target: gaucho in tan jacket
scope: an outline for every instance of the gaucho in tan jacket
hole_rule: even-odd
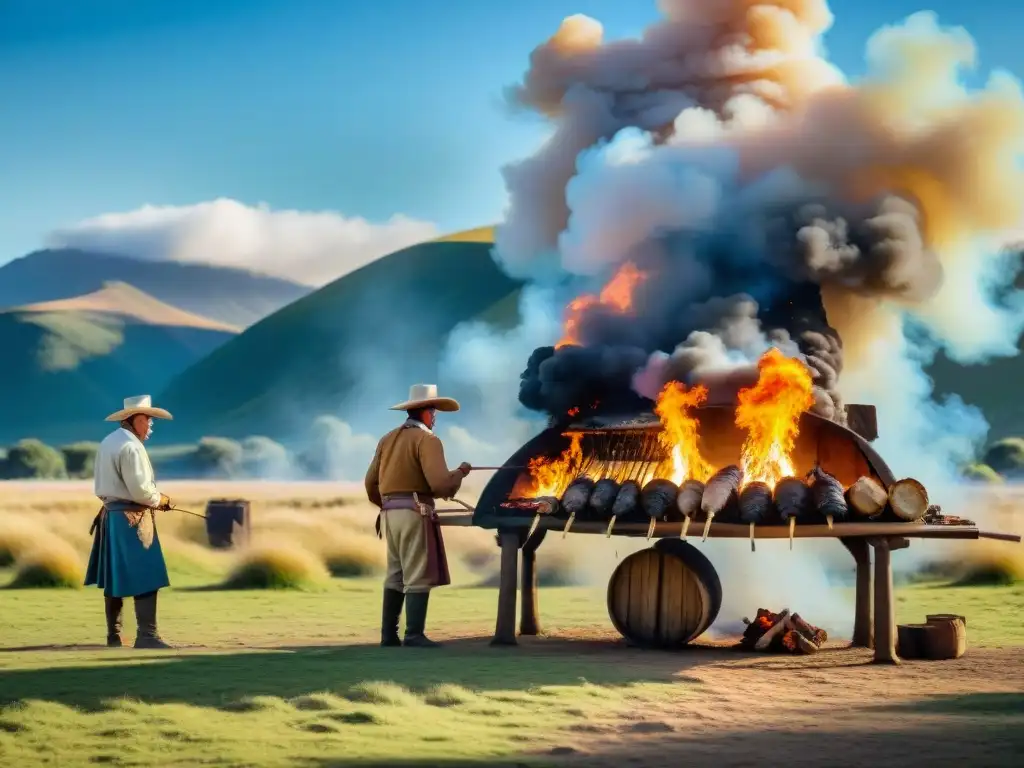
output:
[[[429,596],[431,588],[450,584],[450,578],[443,541],[434,506],[435,498],[452,498],[471,469],[466,462],[451,472],[447,466],[441,441],[433,432],[436,410],[451,412],[460,410],[456,400],[437,396],[436,385],[417,384],[411,387],[409,399],[390,408],[407,412],[407,421],[381,438],[365,478],[365,487],[369,500],[382,509],[378,519],[378,535],[383,530],[387,554],[387,573],[384,584],[381,646],[435,647],[439,644],[425,637],[424,630]],[[406,627],[404,643],[399,639],[398,626],[403,604],[406,608]]]

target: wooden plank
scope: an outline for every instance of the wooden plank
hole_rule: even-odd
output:
[[[643,613],[645,604],[643,600],[652,551],[646,550],[631,558],[630,588],[628,612],[628,625],[636,638],[643,643],[650,642],[651,638],[644,631],[645,623]]]
[[[665,557],[662,575],[661,594],[659,612],[661,625],[660,636],[665,644],[674,644],[681,640],[682,634],[681,608],[683,600],[683,565],[676,557]]]
[[[846,404],[847,428],[858,434],[870,443],[879,437],[876,406],[863,404]]]
[[[657,641],[659,632],[660,584],[665,557],[662,553],[655,550],[650,550],[652,555],[647,562],[644,587],[641,597],[642,604],[643,630],[646,636],[650,637],[652,643]]]
[[[499,590],[495,633],[491,645],[517,645],[515,631],[518,564],[519,550],[519,533],[515,530],[504,530],[498,533],[501,550]]]
[[[874,605],[875,614],[874,621],[875,636],[874,641],[875,648],[874,663],[899,664],[899,659],[896,653],[896,634],[895,603],[893,593],[893,576],[891,562],[891,553],[887,540],[881,539],[873,543],[875,554]]]
[[[874,641],[874,634],[872,614],[872,577],[870,551],[866,540],[862,538],[850,539],[840,539],[854,558],[856,567],[855,620],[851,646],[857,647],[872,648]]]
[[[538,575],[536,567],[536,548],[523,548],[522,553],[521,594],[520,635],[535,636],[540,634],[539,619]]]
[[[796,526],[794,538],[826,538],[895,536],[918,538],[975,539],[981,536],[977,526],[931,525],[919,522],[835,522],[833,530],[824,524],[801,524]],[[710,526],[709,537],[749,539],[749,525],[714,522]],[[617,522],[612,535],[634,536],[647,536],[648,523],[635,523]],[[788,527],[783,525],[761,525],[757,527],[757,539],[789,539]],[[569,534],[605,534],[608,522],[585,522],[575,521]],[[680,523],[658,522],[652,535],[656,538],[679,538]],[[529,527],[533,517],[508,516],[502,518],[502,527]],[[562,530],[566,521],[544,516],[538,525],[549,530]],[[986,533],[985,537],[1020,542],[1022,537],[1014,534]],[[703,524],[691,526],[691,532],[703,530]],[[440,525],[449,524],[443,516]]]

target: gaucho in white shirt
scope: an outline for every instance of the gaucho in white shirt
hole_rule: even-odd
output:
[[[137,623],[136,648],[170,648],[157,633],[156,602],[158,590],[169,585],[169,579],[156,528],[154,511],[170,509],[170,499],[157,489],[153,469],[144,444],[152,433],[153,418],[172,419],[171,414],[163,409],[154,407],[149,395],[124,399],[124,408],[107,417],[107,421],[119,422],[119,427],[102,441],[95,461],[94,492],[103,505],[93,524],[94,540],[85,579],[85,585],[94,585],[104,590],[107,625],[107,646],[121,646],[123,598],[133,597]]]

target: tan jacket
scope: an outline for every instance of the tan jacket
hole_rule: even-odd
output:
[[[380,441],[366,474],[364,483],[368,498],[375,505],[382,506],[382,496],[400,493],[416,493],[445,499],[453,497],[458,491],[464,476],[459,470],[448,470],[441,441],[436,435],[422,427],[408,426],[409,421],[385,435]]]

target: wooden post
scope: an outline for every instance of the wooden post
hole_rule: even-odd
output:
[[[854,558],[856,567],[855,619],[851,646],[855,647],[872,648],[874,643],[874,631],[872,617],[872,578],[870,549],[864,538],[841,538],[841,541]]]
[[[525,636],[535,636],[540,634],[538,598],[539,594],[536,564],[536,552],[546,535],[548,529],[540,528],[527,539],[522,548],[521,598],[520,626],[519,633]]]
[[[519,548],[519,532],[515,530],[499,530],[498,537],[501,550],[499,591],[495,633],[490,645],[517,645],[515,630],[516,610],[516,600]]]
[[[896,651],[896,626],[891,551],[909,546],[909,540],[897,538],[877,538],[868,541],[875,550],[874,601],[874,623],[875,627],[874,658],[875,663],[900,664]]]

